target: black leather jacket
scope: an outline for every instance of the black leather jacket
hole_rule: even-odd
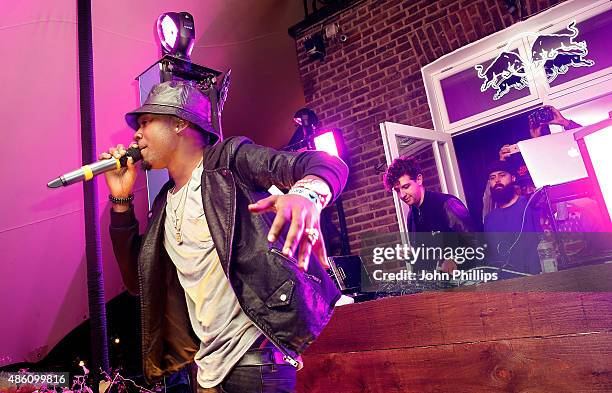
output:
[[[267,190],[273,183],[283,190],[310,173],[327,180],[335,199],[345,185],[348,172],[346,165],[342,161],[320,152],[288,153],[255,145],[245,138],[233,137],[205,150],[201,188],[204,213],[223,268],[243,310],[266,336],[291,358],[302,352],[319,334],[330,318],[335,303],[341,295],[323,268],[315,261],[311,261],[307,273],[298,269],[296,261],[285,257],[274,248],[270,249],[266,237],[274,216],[270,214],[257,215],[249,212],[246,206],[268,195]],[[167,190],[173,186],[170,181],[163,187],[154,203],[146,232],[140,237],[133,210],[123,213],[111,212],[110,232],[114,250],[124,282],[130,293],[140,295],[142,331],[143,368],[146,379],[150,382],[181,368],[192,360],[199,347],[199,341],[191,329],[184,292],[178,280],[177,273],[162,244]],[[284,238],[271,245],[282,249]]]

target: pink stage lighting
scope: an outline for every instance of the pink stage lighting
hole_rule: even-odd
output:
[[[193,17],[188,12],[167,12],[159,16],[157,22],[157,31],[162,48],[163,55],[168,54],[187,60],[190,60],[191,51],[195,42],[195,31]]]
[[[324,130],[314,137],[314,142],[316,150],[320,151],[324,151],[333,156],[340,157],[340,150],[337,143],[335,133],[333,130]]]
[[[585,127],[574,135],[577,140],[590,178],[591,178],[595,187],[595,191],[598,196],[601,210],[607,220],[607,224],[612,230],[612,161],[610,153],[612,149],[612,111],[611,118],[601,121],[590,126]]]
[[[158,22],[158,29],[161,30],[161,34],[159,34],[162,45],[169,51],[173,49],[175,45],[178,33],[178,28],[171,17],[167,15],[163,15],[160,18],[162,22]]]
[[[600,187],[604,201],[608,211],[609,217],[612,217],[612,166],[610,166],[610,152],[612,149],[612,126],[609,126],[597,132],[589,135],[584,138],[598,183]]]

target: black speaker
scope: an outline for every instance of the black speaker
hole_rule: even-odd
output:
[[[326,54],[325,49],[325,45],[323,39],[322,33],[317,33],[312,36],[308,37],[304,42],[304,49],[310,60],[323,60]]]
[[[339,290],[344,294],[357,294],[362,292],[362,279],[369,280],[369,277],[364,267],[360,256],[348,255],[350,256],[343,256],[329,257],[328,260],[330,267],[327,271],[330,276],[335,282]]]

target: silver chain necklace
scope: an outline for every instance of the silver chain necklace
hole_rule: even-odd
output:
[[[181,190],[182,194],[180,196],[178,206],[174,207],[172,195],[170,196],[169,201],[170,207],[173,214],[172,220],[175,231],[175,239],[179,245],[183,243],[182,232],[181,233],[183,219],[187,198],[189,188],[191,180],[191,177],[188,182]],[[179,208],[180,210],[181,208],[180,215],[178,213]],[[174,190],[173,187],[172,194]]]
[[[175,231],[175,239],[180,246],[183,242],[182,233],[182,226],[184,214],[189,188],[193,176],[193,172],[186,185],[184,185],[181,189],[182,194],[180,195],[179,200],[178,206],[175,208],[172,201],[172,195],[170,197],[168,201],[173,215],[173,224]],[[203,160],[202,158],[199,163],[195,166],[197,168],[202,164]],[[171,191],[173,195],[174,193],[176,185]],[[179,207],[181,210],[179,215],[178,213]]]

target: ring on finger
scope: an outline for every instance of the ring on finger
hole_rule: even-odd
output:
[[[320,234],[317,228],[308,228],[303,231],[307,234],[309,242],[313,245],[317,242]]]

